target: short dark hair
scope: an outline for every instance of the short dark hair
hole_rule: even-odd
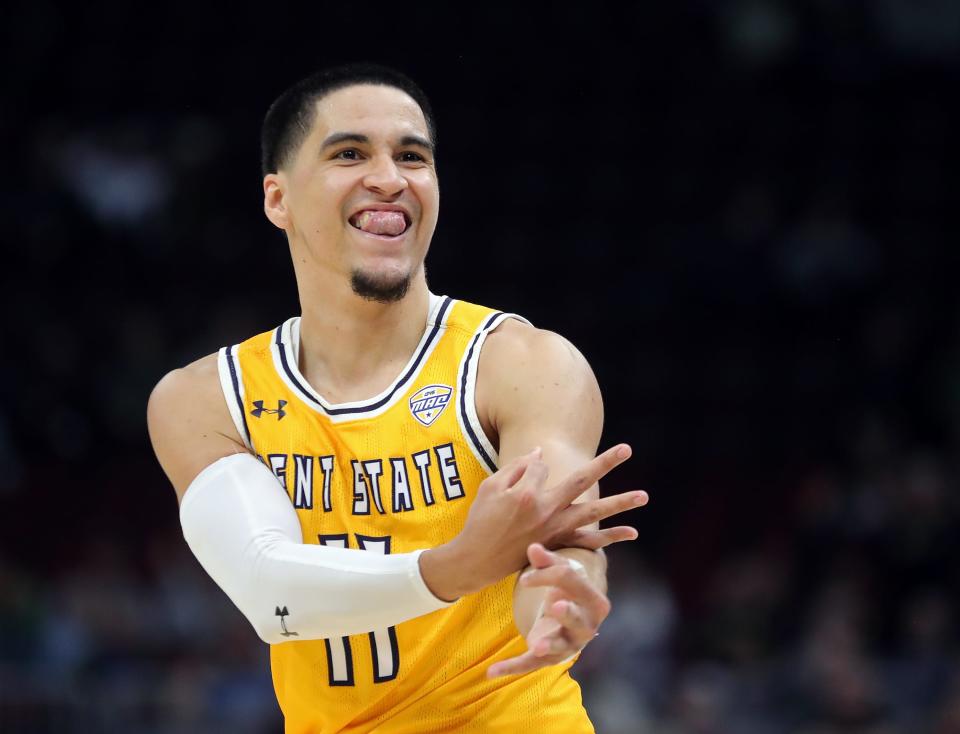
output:
[[[322,70],[297,82],[281,94],[271,105],[266,113],[261,132],[261,165],[263,175],[274,173],[287,164],[303,142],[312,127],[316,111],[316,102],[332,92],[352,85],[369,84],[396,88],[408,94],[419,106],[424,116],[431,141],[436,147],[436,128],[429,100],[419,86],[403,73],[385,66],[368,63],[357,63]]]

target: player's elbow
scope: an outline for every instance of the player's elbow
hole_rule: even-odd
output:
[[[270,598],[270,592],[265,589],[265,594],[256,600],[228,592],[227,595],[252,627],[254,632],[263,642],[271,645],[298,639],[298,636],[289,634],[285,636],[283,633],[286,628],[285,618],[287,614],[287,608],[271,607],[269,602],[263,600]]]
[[[254,618],[246,616],[257,636],[265,643],[273,645],[292,640],[299,639],[293,636],[284,637],[277,622],[279,617],[275,616],[269,619],[265,615],[259,618]]]
[[[282,634],[286,629],[288,610],[286,606],[281,607],[274,604],[275,600],[287,598],[288,594],[269,578],[257,573],[256,562],[248,559],[241,559],[239,569],[234,569],[233,576],[225,577],[221,574],[219,584],[221,588],[247,620],[258,637],[267,644],[278,644],[298,637]]]
[[[283,588],[279,580],[284,576],[271,573],[271,565],[276,563],[276,557],[286,539],[275,532],[264,532],[250,540],[239,562],[239,574],[235,581],[235,594],[227,593],[247,619],[260,639],[269,644],[278,644],[295,637],[282,635],[286,624],[287,607],[276,606],[275,601],[289,598],[288,589]]]

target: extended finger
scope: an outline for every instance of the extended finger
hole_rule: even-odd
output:
[[[619,444],[602,453],[555,486],[552,490],[561,506],[571,503],[586,491],[614,468],[628,459],[632,453],[631,447],[626,444]]]
[[[572,504],[563,511],[563,521],[566,526],[572,528],[580,528],[598,522],[611,516],[643,506],[649,501],[649,497],[644,490],[626,492],[607,497]]]
[[[525,467],[523,472],[512,485],[509,485],[508,489],[516,491],[531,491],[530,497],[532,498],[541,491],[549,475],[549,468],[546,463],[539,459],[532,459]]]
[[[514,486],[524,475],[531,464],[540,461],[542,457],[542,451],[540,447],[537,447],[529,453],[516,457],[504,466],[490,479],[496,479],[496,486],[507,488]]]
[[[557,634],[540,640],[530,651],[537,657],[560,656],[561,658],[577,652],[579,649],[575,642],[568,638],[563,634]]]
[[[534,656],[532,652],[528,651],[519,656],[495,663],[488,668],[487,673],[487,678],[493,678],[508,675],[516,675],[533,671],[548,665],[550,663],[543,658]]]
[[[578,528],[567,535],[556,538],[557,547],[575,547],[593,550],[603,548],[615,543],[636,540],[638,536],[637,530],[629,526],[618,526],[599,530]]]
[[[546,656],[537,656],[530,650],[513,658],[495,663],[488,668],[486,677],[491,678],[508,675],[517,675],[564,662],[565,658],[569,656],[571,652],[553,654]]]

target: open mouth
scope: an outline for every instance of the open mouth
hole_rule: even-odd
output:
[[[396,237],[401,235],[410,227],[411,221],[406,212],[395,210],[387,210],[365,209],[350,217],[349,222],[355,228],[369,234],[386,237]]]

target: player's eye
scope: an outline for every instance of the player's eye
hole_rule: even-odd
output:
[[[399,160],[404,163],[420,163],[426,160],[424,156],[414,151],[405,151],[399,154]]]
[[[335,159],[354,161],[360,160],[360,152],[354,148],[349,148],[337,152],[334,156]]]

